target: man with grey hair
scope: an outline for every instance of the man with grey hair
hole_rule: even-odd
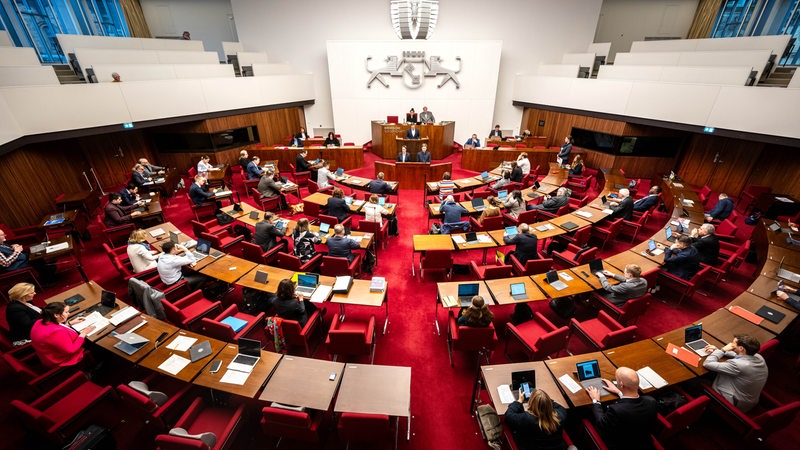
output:
[[[715,234],[715,226],[709,223],[705,223],[698,228],[693,229],[691,233],[692,241],[692,245],[697,249],[700,262],[709,265],[716,265],[719,257],[720,249],[719,241]]]
[[[159,176],[164,175],[165,171],[165,167],[154,165],[150,163],[147,158],[141,158],[137,161],[144,169],[144,176],[147,178],[151,178],[155,176]]]
[[[530,232],[529,224],[523,223],[517,226],[518,233],[510,237],[504,234],[503,240],[506,245],[515,245],[515,249],[507,254],[506,259],[506,265],[510,260],[512,253],[520,263],[524,266],[528,260],[538,259],[538,243],[536,235]]]
[[[435,118],[432,112],[430,112],[426,106],[424,106],[422,111],[419,116],[419,120],[421,124],[429,124],[435,123]]]
[[[545,195],[545,199],[541,204],[535,205],[529,205],[525,208],[528,210],[541,210],[552,213],[555,213],[562,207],[569,204],[569,199],[566,188],[562,187],[557,190],[556,196]]]
[[[617,275],[607,270],[599,271],[595,274],[601,283],[606,293],[602,296],[611,303],[617,306],[623,306],[629,299],[640,297],[646,294],[647,290],[647,281],[641,277],[641,268],[635,264],[627,264],[624,270],[624,276]],[[621,283],[612,286],[608,281],[607,277],[613,278]]]
[[[374,194],[385,195],[392,193],[392,187],[388,183],[383,180],[385,176],[383,172],[379,172],[376,179],[369,182],[366,186],[369,192]]]
[[[256,189],[261,193],[261,198],[272,198],[279,195],[281,199],[281,208],[287,208],[288,205],[285,196],[282,192],[283,184],[277,180],[274,174],[274,170],[269,167],[265,169]]]
[[[618,195],[619,201],[609,203],[610,208],[613,212],[608,217],[609,219],[614,220],[621,218],[625,220],[631,220],[633,215],[633,207],[634,203],[627,188],[619,189]]]

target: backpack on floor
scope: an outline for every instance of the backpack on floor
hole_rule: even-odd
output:
[[[362,259],[362,266],[361,268],[362,272],[370,273],[371,274],[373,270],[375,264],[376,258],[374,254],[370,251],[366,250]]]
[[[528,303],[517,303],[510,318],[512,324],[517,325],[528,321],[533,319],[534,315],[532,310]]]
[[[500,450],[502,447],[502,438],[503,432],[499,417],[493,407],[487,404],[483,404],[477,407],[477,412],[478,420],[482,435],[486,439],[489,446],[494,449]]]
[[[388,234],[391,236],[399,236],[398,222],[396,217],[394,216],[390,216],[388,220]]]

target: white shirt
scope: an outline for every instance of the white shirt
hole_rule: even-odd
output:
[[[157,263],[158,272],[161,279],[166,285],[171,285],[179,281],[182,276],[181,268],[185,265],[193,264],[196,261],[193,254],[187,250],[183,255],[175,254],[162,254]]]
[[[390,213],[390,212],[378,204],[366,202],[362,208],[365,214],[365,221],[382,223],[382,219],[381,215]]]
[[[204,176],[206,176],[208,171],[213,167],[212,165],[201,160],[201,161],[198,162],[197,166],[197,170],[198,174],[200,174]]]
[[[158,257],[156,256],[143,245],[136,243],[130,243],[127,248],[127,253],[133,268],[134,273],[139,273],[150,269],[157,266]]]
[[[329,169],[323,167],[318,170],[318,178],[317,183],[319,188],[322,189],[326,188],[330,186],[329,181],[335,180],[335,176],[331,173]]]
[[[517,166],[521,168],[523,175],[527,175],[530,173],[531,167],[530,162],[528,158],[524,158],[517,160]]]

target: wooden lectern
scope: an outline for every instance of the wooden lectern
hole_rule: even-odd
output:
[[[404,124],[392,124],[381,121],[372,121],[371,125],[372,137],[372,152],[381,158],[395,160],[403,142],[417,142],[416,147],[407,146],[408,151],[415,157],[419,149],[419,145],[427,139],[428,147],[432,160],[440,160],[453,153],[454,122],[443,122],[439,124],[426,124],[418,126],[422,140],[405,140],[405,132],[411,126]]]
[[[412,160],[416,161],[416,154],[420,151],[423,144],[428,145],[430,151],[430,146],[428,138],[413,139],[409,139],[398,137],[396,137],[396,147],[398,150],[398,155],[402,146],[406,146],[407,151],[412,155]]]

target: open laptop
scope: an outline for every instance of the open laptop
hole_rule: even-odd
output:
[[[688,233],[689,231],[688,229],[681,220],[679,220],[677,221],[676,232],[681,233]]]
[[[685,328],[685,345],[697,354],[701,356],[706,356],[705,347],[710,344],[702,338],[702,324],[695,325]]]
[[[221,252],[216,250],[212,251],[210,242],[206,240],[202,239],[198,239],[196,249],[192,253],[197,260],[201,260],[206,256],[210,256],[214,259],[217,259],[225,254]]]
[[[280,232],[284,232],[286,228],[285,229],[286,226],[289,222],[286,220],[275,220],[274,225],[275,229]]]
[[[113,346],[128,355],[133,355],[137,351],[144,347],[150,340],[135,333],[125,333],[123,334],[114,334],[120,340]]]
[[[545,193],[549,191],[549,189],[550,188],[541,186],[539,182],[537,181],[535,181],[533,185],[533,186],[536,190],[541,192],[545,192]]]
[[[484,203],[483,198],[473,198],[471,201],[472,208],[476,210],[477,211],[482,211],[486,208]]]
[[[205,340],[201,342],[192,346],[189,350],[191,362],[193,363],[211,355],[212,351],[211,345],[209,340]]]
[[[117,307],[116,301],[116,297],[115,293],[110,291],[102,290],[101,295],[101,300],[99,304],[94,305],[86,310],[86,311],[83,313],[87,315],[97,310],[102,316],[105,316]]]
[[[648,255],[655,256],[659,255],[663,253],[663,250],[657,248],[656,243],[655,241],[651,239],[648,243],[648,249],[645,251]]]
[[[536,388],[535,377],[535,370],[526,370],[524,371],[516,371],[511,373],[511,387],[512,393],[516,394],[522,388],[526,400],[530,399],[531,392]]]
[[[515,235],[518,234],[518,231],[516,226],[509,226],[505,227],[505,235],[510,237]]]
[[[465,240],[467,244],[474,244],[479,242],[477,237],[477,233],[475,232],[467,232],[465,235]]]
[[[507,198],[508,194],[508,191],[506,190],[500,190],[502,191],[498,191],[498,198],[499,200],[503,200]]]
[[[472,303],[472,298],[479,293],[479,283],[463,283],[458,285],[458,300],[462,308],[463,307],[470,307]]]
[[[576,374],[581,385],[585,388],[587,388],[591,386],[596,388],[600,391],[601,396],[611,394],[603,386],[601,374],[598,361],[596,360],[589,360],[591,361],[580,362],[576,364]]]
[[[316,289],[318,285],[318,280],[319,276],[316,274],[312,274],[298,274],[297,286],[295,290],[295,295],[302,295],[307,298],[311,297]]]
[[[259,212],[254,210],[255,211],[250,211],[249,216],[250,219],[253,220],[258,220],[260,217]]]
[[[604,269],[602,259],[597,259],[591,260],[589,263],[589,269],[592,274],[596,274],[598,272],[602,272]]]
[[[555,270],[551,270],[546,273],[546,282],[552,287],[558,291],[562,290],[568,287],[564,282],[559,279],[558,272]]]
[[[515,300],[523,300],[528,298],[526,291],[525,284],[523,283],[512,283],[510,286],[510,291],[511,297]]]
[[[784,279],[797,283],[800,283],[800,274],[795,273],[786,269],[783,269],[782,266],[784,262],[785,256],[781,259],[777,274],[777,276]]]
[[[320,234],[325,235],[327,235],[330,229],[330,224],[328,223],[322,222],[321,224],[320,222],[319,230]]]
[[[601,206],[606,207],[610,206],[606,196],[604,195],[602,196],[601,197]]]
[[[481,173],[481,177],[484,181],[488,179],[489,178],[489,174],[488,171],[485,171]]]
[[[665,239],[668,241],[674,242],[676,240],[676,236],[673,233],[671,226],[667,226],[665,229]]]
[[[59,213],[51,215],[49,220],[52,221],[63,220],[64,218],[64,213]]]
[[[260,359],[261,353],[261,342],[257,340],[241,338],[238,341],[238,353],[236,356],[227,367],[230,370],[248,373],[252,372],[254,367]]]
[[[338,168],[336,171],[336,176],[338,177],[342,177],[344,174],[344,169],[342,168]]]
[[[344,197],[344,198],[346,205],[350,206],[353,202],[353,197],[349,196]]]

